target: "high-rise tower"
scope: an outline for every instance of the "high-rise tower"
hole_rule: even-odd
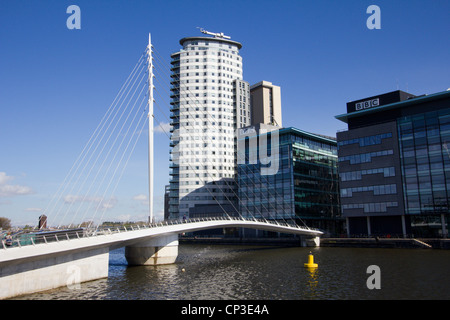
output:
[[[169,206],[170,218],[176,218],[187,216],[194,211],[198,212],[202,208],[212,213],[214,205],[219,207],[231,205],[235,200],[236,191],[235,177],[236,171],[235,132],[236,128],[250,125],[250,116],[239,117],[250,112],[249,102],[249,86],[243,79],[242,57],[238,54],[242,45],[226,36],[201,30],[201,31],[214,37],[187,37],[180,40],[181,50],[171,55],[171,150]]]
[[[255,84],[250,87],[252,121],[251,125],[256,125],[260,123],[273,125],[282,127],[281,97],[281,90],[279,86],[274,85],[270,82],[266,81],[262,81]]]

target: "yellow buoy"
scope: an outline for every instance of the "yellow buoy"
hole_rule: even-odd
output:
[[[314,263],[314,258],[311,252],[310,253],[308,257],[308,262],[306,263],[304,263],[304,267],[309,268],[317,268],[318,266],[318,264]]]

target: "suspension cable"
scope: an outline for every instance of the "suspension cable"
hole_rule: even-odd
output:
[[[271,215],[269,209],[262,204],[269,216],[270,217]],[[235,195],[238,200],[241,201],[240,197],[234,192],[233,188],[231,188],[231,189]],[[259,208],[256,208],[259,212],[261,216],[261,217],[265,219],[265,215],[263,215]],[[209,123],[211,118],[211,117],[207,110],[208,118]],[[175,79],[178,79],[178,82],[180,82],[179,78],[180,77],[175,74]],[[185,89],[186,92],[192,93],[189,89]],[[254,185],[256,183],[251,179],[248,180],[251,181],[252,181]],[[276,211],[274,205],[272,204],[274,210],[275,213]],[[251,212],[249,212],[252,217],[255,218]],[[245,194],[249,200],[247,192]],[[189,108],[187,112],[191,114],[189,115],[193,115],[189,112]],[[181,85],[179,91],[181,92]],[[248,185],[245,181],[244,183],[248,186]],[[271,203],[272,202],[268,201],[269,204],[271,204]],[[193,103],[193,99],[188,99],[191,100]],[[159,55],[157,55],[157,58],[159,58]],[[266,196],[266,200],[270,200],[267,198]],[[285,220],[284,217],[281,219]],[[177,115],[176,117],[179,119],[179,118]],[[228,186],[229,186],[227,182],[226,182]],[[290,213],[287,214],[291,215]],[[272,217],[271,217],[272,219],[274,218]],[[292,217],[291,220],[293,220]],[[189,97],[191,96],[190,94]],[[195,107],[195,102],[194,105]],[[194,171],[195,173],[195,168]],[[266,179],[267,181],[267,176]],[[239,214],[242,216],[240,213]],[[295,219],[294,222],[295,224]]]

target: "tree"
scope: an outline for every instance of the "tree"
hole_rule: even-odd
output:
[[[11,228],[11,220],[5,217],[0,217],[0,228],[4,230],[6,230]]]

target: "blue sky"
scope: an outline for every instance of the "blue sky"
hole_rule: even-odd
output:
[[[418,95],[443,91],[450,87],[450,44],[448,40],[450,1],[437,0],[385,1],[378,0],[332,1],[257,1],[253,0],[203,1],[124,1],[81,1],[22,1],[0,0],[0,216],[11,218],[13,225],[35,224],[108,108],[145,47],[150,31],[156,52],[168,62],[172,53],[181,49],[178,42],[182,37],[200,35],[197,26],[215,32],[223,32],[242,44],[244,79],[251,84],[265,80],[280,86],[282,91],[283,125],[332,136],[346,126],[333,117],[346,111],[346,102],[399,89]],[[146,139],[144,135],[131,159],[117,193],[117,203],[107,214],[112,220],[127,219],[136,220],[145,219],[147,208],[142,195],[147,193]],[[155,134],[155,210],[157,219],[161,217],[164,185],[168,183],[169,139],[163,134]],[[74,4],[81,8],[81,30],[70,30],[66,27],[67,7]],[[370,30],[366,27],[367,7],[374,4],[381,8],[381,30]],[[155,114],[160,121],[167,122],[164,116]]]

